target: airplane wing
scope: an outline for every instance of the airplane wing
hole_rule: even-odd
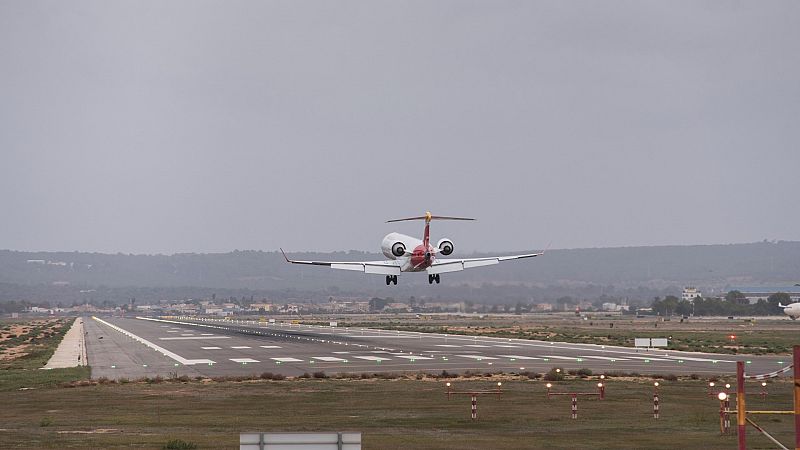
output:
[[[353,262],[314,261],[309,261],[293,260],[288,258],[283,250],[281,249],[282,254],[288,263],[299,264],[323,266],[327,266],[334,269],[358,271],[371,274],[396,275],[401,275],[400,261],[396,260],[371,261]]]
[[[504,261],[528,258],[539,256],[544,254],[544,252],[536,253],[515,255],[479,258],[455,259],[435,259],[433,265],[426,270],[430,274],[435,274],[459,271],[471,268],[480,267],[498,264]]]

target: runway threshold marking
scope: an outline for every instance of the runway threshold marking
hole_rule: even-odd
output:
[[[280,362],[302,362],[304,361],[299,359],[288,357],[279,357],[275,358],[269,358],[271,359]]]
[[[103,324],[143,344],[184,365],[207,364],[214,364],[214,361],[207,359],[186,359],[177,354],[155,344],[150,341],[143,338],[106,321],[93,316],[93,320]]]
[[[624,358],[597,356],[584,355],[580,355],[579,358],[594,359],[612,361],[628,361],[628,359]]]
[[[374,356],[353,356],[356,358],[366,360],[374,361],[378,362],[383,361],[388,361],[392,359],[388,358],[385,358]]]
[[[239,363],[259,363],[260,361],[250,358],[230,358],[230,362],[231,361]]]
[[[312,359],[313,359],[325,362],[341,362],[346,361],[345,359],[336,357],[312,357]]]

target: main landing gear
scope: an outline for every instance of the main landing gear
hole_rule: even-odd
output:
[[[435,280],[436,285],[440,283],[440,274],[429,274],[428,276],[429,284],[433,284]]]
[[[397,275],[387,275],[386,278],[386,284],[387,286],[393,283],[395,285],[397,285],[398,277]]]

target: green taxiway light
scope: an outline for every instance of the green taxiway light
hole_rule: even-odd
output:
[[[112,365],[111,367],[112,369],[116,368],[116,365]]]
[[[148,365],[146,364],[141,365],[144,367],[148,367]]]
[[[747,364],[752,364],[752,361],[751,360],[747,360],[746,363]]]
[[[645,359],[644,361],[645,363],[649,363],[651,361],[649,359]]]

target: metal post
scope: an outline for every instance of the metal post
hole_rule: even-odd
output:
[[[744,361],[737,361],[737,418],[738,450],[746,450],[746,405],[745,394],[744,371]]]
[[[657,391],[654,392],[653,401],[653,416],[655,419],[659,419],[659,396]]]
[[[577,394],[572,393],[572,397],[571,416],[572,419],[577,419]]]
[[[724,415],[724,399],[721,398],[720,401],[719,415],[720,421],[720,432],[721,434],[725,434],[724,420],[725,413]],[[722,396],[722,394],[719,395]]]
[[[728,434],[730,430],[730,414],[729,416],[730,408],[730,395],[726,395],[726,397],[724,401],[724,430],[725,434]]]
[[[604,399],[605,397],[605,386],[601,381],[599,384],[598,382],[599,397],[600,399]]]
[[[471,419],[476,421],[477,417],[477,395],[472,395],[471,398]]]
[[[794,381],[794,406],[795,428],[795,446],[796,450],[800,450],[800,345],[795,345],[793,348]]]

